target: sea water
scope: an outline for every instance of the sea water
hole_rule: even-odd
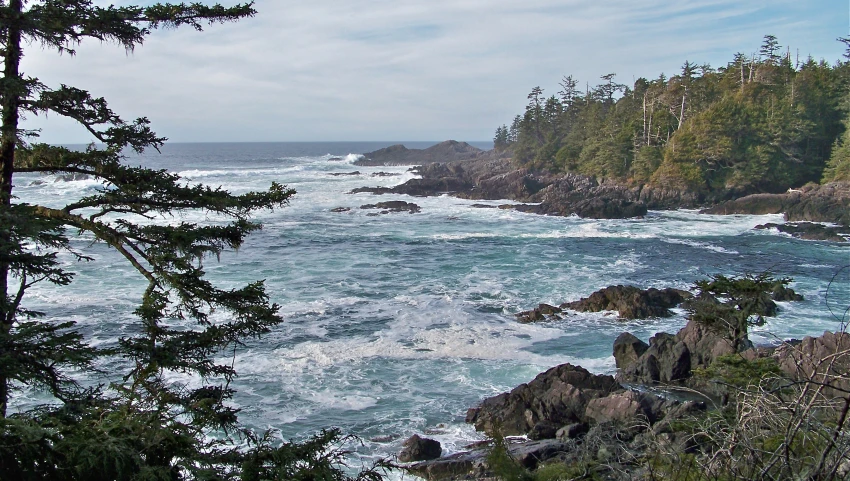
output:
[[[336,426],[362,440],[352,446],[356,463],[395,455],[406,438],[416,432],[441,441],[446,455],[483,436],[464,423],[465,411],[484,398],[508,390],[555,365],[570,361],[597,373],[613,373],[612,341],[625,330],[645,340],[658,331],[676,332],[686,321],[680,309],[671,318],[623,321],[611,313],[569,314],[561,321],[532,324],[517,323],[514,314],[543,302],[553,304],[576,300],[611,284],[690,289],[694,281],[715,273],[730,275],[768,271],[795,279],[792,286],[806,301],[780,304],[780,314],[752,331],[754,342],[766,344],[838,329],[849,299],[850,251],[846,245],[794,239],[775,230],[753,230],[757,224],[783,222],[782,216],[710,216],[691,211],[653,211],[642,219],[602,220],[542,216],[501,209],[472,207],[474,203],[496,206],[507,201],[476,202],[446,196],[417,198],[401,195],[348,194],[354,187],[394,186],[416,177],[407,167],[368,167],[351,165],[358,155],[392,143],[244,143],[168,144],[159,152],[128,156],[127,163],[176,172],[188,182],[220,187],[237,194],[267,188],[274,180],[298,191],[287,207],[255,216],[265,226],[236,251],[205,261],[209,277],[220,287],[235,288],[261,278],[287,322],[235,352],[240,420],[252,427],[278,430],[282,439],[301,440],[325,427]],[[139,328],[133,312],[146,283],[121,256],[79,234],[73,244],[95,260],[81,263],[66,255],[61,260],[78,275],[68,287],[37,286],[28,293],[25,306],[45,312],[50,318],[76,321],[92,344],[107,345]],[[102,187],[97,180],[58,181],[51,175],[19,174],[14,181],[19,201],[61,206]],[[421,212],[374,215],[359,206],[398,199],[419,204]],[[212,222],[202,214],[189,213],[165,221]],[[39,393],[24,393],[20,406],[39,401]],[[410,148],[426,148],[430,143],[407,143]]]

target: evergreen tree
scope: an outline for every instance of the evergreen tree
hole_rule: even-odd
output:
[[[201,31],[204,25],[239,20],[256,14],[252,3],[229,7],[194,4],[100,7],[87,0],[0,0],[0,31],[4,69],[0,87],[0,165],[0,444],[0,479],[174,480],[179,479],[349,479],[338,467],[341,453],[327,447],[339,439],[339,431],[326,431],[307,444],[274,444],[269,433],[257,435],[238,426],[237,411],[227,402],[234,393],[229,384],[236,374],[231,364],[216,362],[214,356],[233,352],[247,339],[267,332],[282,320],[260,281],[235,289],[219,289],[206,279],[201,260],[241,245],[245,236],[261,227],[250,220],[255,212],[284,206],[294,192],[274,182],[267,191],[239,195],[202,185],[189,185],[170,172],[123,165],[122,151],[157,149],[166,141],[151,130],[147,118],[124,121],[100,98],[70,86],[49,87],[19,71],[25,46],[41,45],[72,56],[77,44],[90,39],[117,43],[129,51],[138,46],[155,29],[188,26]],[[58,261],[62,252],[83,260],[91,260],[70,241],[66,231],[82,231],[117,251],[148,281],[138,309],[139,325],[134,334],[103,350],[90,347],[71,321],[59,323],[27,307],[27,291],[39,282],[65,286],[75,275]],[[102,188],[61,208],[23,203],[13,195],[15,173],[85,174],[102,181]],[[39,143],[28,144],[18,122],[22,115],[50,113],[69,118],[84,126],[97,142],[81,152]],[[109,386],[84,388],[68,376],[68,368],[91,369],[95,360],[108,355],[128,369]],[[16,414],[16,391],[24,388],[44,390],[56,399],[48,406]],[[170,221],[191,210],[221,220],[207,225]],[[196,380],[189,386],[172,382],[171,373],[182,373]],[[365,471],[357,479],[381,479],[374,471]]]

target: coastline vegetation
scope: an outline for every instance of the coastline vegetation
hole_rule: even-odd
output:
[[[850,77],[850,38],[837,39],[849,47],[843,59],[832,64],[812,57],[802,58],[789,47],[782,47],[776,37],[768,34],[756,54],[737,53],[726,65],[718,67],[685,61],[677,75],[637,79],[631,87],[617,82],[615,73],[602,76],[599,85],[582,87],[573,76],[563,77],[558,94],[547,96],[539,86],[531,90],[524,113],[496,129],[494,140],[496,150],[508,150],[520,164],[533,169],[577,173],[634,184],[649,184],[696,191],[730,191],[739,195],[762,192],[776,193],[811,182],[850,180],[850,141],[847,130]]]

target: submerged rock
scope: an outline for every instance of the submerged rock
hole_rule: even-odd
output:
[[[380,214],[385,214],[393,212],[407,212],[412,214],[420,212],[421,208],[416,204],[403,201],[388,201],[386,202],[381,202],[374,204],[361,205],[360,209],[381,209]]]

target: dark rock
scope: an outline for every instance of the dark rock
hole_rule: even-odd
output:
[[[618,336],[613,345],[613,355],[615,359],[616,367],[621,368],[629,365],[635,362],[649,347],[649,345],[628,332],[624,332]]]
[[[712,214],[767,214],[784,213],[785,221],[796,222],[828,222],[850,227],[850,182],[833,182],[824,185],[808,184],[798,189],[789,189],[787,193],[777,194],[755,194],[719,204],[701,212]]]
[[[329,158],[328,161],[341,161],[345,159],[342,157],[334,156]]]
[[[469,206],[473,208],[494,209],[498,207],[498,206],[486,204],[482,204],[476,203]]]
[[[771,292],[771,296],[774,301],[782,302],[795,301],[803,301],[804,299],[803,295],[798,294],[792,289],[784,286],[778,283]]]
[[[722,215],[741,214],[754,215],[777,214],[785,212],[789,206],[799,202],[800,194],[796,193],[790,194],[754,194],[737,199],[725,202],[709,208],[699,211],[702,213],[709,214]]]
[[[32,181],[29,185],[31,186],[35,186],[42,185],[46,184],[46,182],[42,180],[34,180],[36,181]]]
[[[420,462],[403,468],[407,472],[430,481],[442,481],[466,479],[473,480],[497,480],[487,462],[487,449],[480,448],[467,452],[459,453],[449,456],[433,460]],[[552,439],[515,443],[509,442],[507,449],[510,456],[527,469],[533,470],[543,463],[562,456],[570,450],[571,445]]]
[[[512,390],[484,400],[478,408],[470,409],[465,421],[474,424],[478,431],[494,432],[496,427],[505,435],[520,435],[528,433],[537,423],[543,421],[558,425],[563,425],[586,421],[584,413],[587,403],[592,399],[604,396],[622,389],[612,376],[592,374],[579,366],[563,364],[538,375],[535,379]]]
[[[769,223],[755,226],[755,229],[767,229],[774,228],[781,232],[789,234],[794,237],[806,240],[815,240],[837,242],[847,242],[847,235],[841,235],[850,231],[849,227],[833,227],[815,223],[807,222],[793,223],[781,224]]]
[[[355,165],[366,165],[370,166],[381,165],[419,165],[440,162],[449,162],[473,159],[479,156],[483,151],[464,142],[449,140],[424,149],[408,149],[400,144],[390,146],[376,151],[363,154],[363,158],[355,161]]]
[[[385,202],[381,202],[374,204],[362,205],[360,209],[383,209],[382,214],[393,212],[408,212],[412,214],[420,212],[421,208],[416,204],[403,201],[389,201]]]
[[[563,427],[559,429],[556,433],[556,438],[560,440],[575,439],[579,438],[584,435],[589,431],[590,427],[587,423],[574,423]]]
[[[359,187],[361,188],[356,188],[348,192],[348,194],[369,193],[376,195],[387,194],[393,193],[393,189],[386,187]]]
[[[331,209],[331,212],[340,213],[347,212],[351,210],[349,207],[339,207]]]
[[[331,173],[328,175],[335,176],[353,176],[360,175],[362,174],[358,171],[353,171],[355,172],[337,173]]]
[[[673,314],[668,310],[692,296],[688,292],[670,288],[660,290],[653,288],[641,291],[638,287],[617,285],[619,286],[611,286],[595,292],[588,297],[578,301],[562,304],[561,308],[567,308],[582,312],[598,312],[608,310],[617,310],[620,317],[628,319],[641,319],[651,317],[668,317]]]
[[[376,172],[371,174],[372,177],[388,177],[401,175],[397,173],[385,172]]]
[[[529,439],[533,440],[552,439],[556,438],[556,434],[560,426],[556,424],[546,421],[540,421],[534,425],[527,435]]]
[[[476,466],[480,466],[485,463],[486,453],[480,449],[476,451],[459,453],[438,459],[420,462],[403,468],[407,472],[430,481],[440,481],[453,479],[457,479],[462,476],[466,476],[476,470]]]
[[[439,442],[435,440],[423,438],[415,434],[402,443],[403,448],[397,457],[400,462],[409,462],[429,460],[439,458],[442,453],[442,448]]]
[[[558,320],[562,318],[558,314],[562,312],[560,308],[546,304],[541,303],[538,307],[532,310],[520,312],[515,315],[518,321],[522,323],[527,323],[548,320]]]

